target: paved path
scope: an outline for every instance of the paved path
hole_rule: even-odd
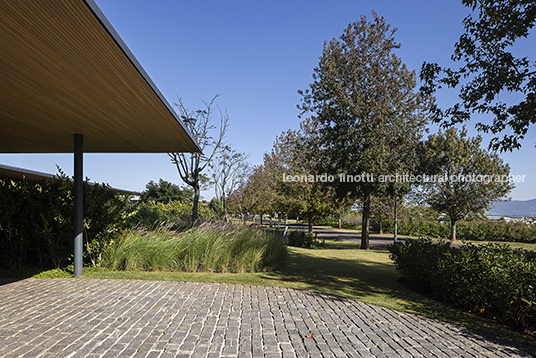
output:
[[[360,244],[361,242],[361,231],[357,230],[352,230],[338,229],[325,226],[314,226],[313,232],[319,236],[317,237],[331,239],[338,241],[348,241]],[[374,234],[369,236],[369,244],[370,248],[379,249],[387,249],[389,245],[393,243],[394,239],[393,234],[378,235]],[[307,225],[305,224],[288,224],[289,230],[307,230]],[[398,241],[404,242],[407,240],[403,238],[398,238]],[[284,227],[284,223],[280,223],[280,227]]]
[[[155,281],[80,279],[27,279],[0,285],[0,357],[161,357],[457,357],[531,357],[535,353],[515,345],[490,339],[460,327],[350,300],[319,294],[283,288],[221,284]]]

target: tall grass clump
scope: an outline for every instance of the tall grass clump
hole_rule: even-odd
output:
[[[251,228],[246,226],[221,223],[206,223],[186,231],[178,233],[165,226],[161,226],[152,231],[137,229],[126,231],[112,247],[107,251],[103,261],[103,266],[116,270],[151,271],[212,272],[258,272],[275,270],[283,266],[285,262],[287,250],[284,242],[278,233]]]

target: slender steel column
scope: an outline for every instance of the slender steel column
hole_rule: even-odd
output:
[[[397,196],[395,196],[395,205],[394,210],[395,214],[394,221],[394,243],[397,243],[398,239],[397,241]]]
[[[82,275],[83,267],[83,134],[74,134],[74,208],[74,275],[78,276]]]

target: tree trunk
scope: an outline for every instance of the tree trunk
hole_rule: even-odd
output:
[[[369,231],[370,211],[371,197],[370,193],[366,193],[365,196],[363,205],[362,224],[362,232],[361,237],[362,235],[361,244],[361,249],[369,250]]]
[[[262,227],[263,223],[263,214],[261,214],[260,217],[260,224]]]
[[[338,222],[338,228],[341,229],[342,229],[342,220],[340,216],[339,215]]]
[[[286,215],[284,218],[284,222],[285,226],[288,225],[288,218]]]
[[[198,219],[198,206],[200,195],[200,189],[199,185],[196,185],[194,188],[194,194],[192,212],[192,225],[194,225],[197,223]]]
[[[383,233],[383,220],[380,219],[379,222],[378,226],[379,234],[382,235]]]
[[[456,241],[456,220],[451,217],[451,241]]]
[[[312,235],[313,233],[313,216],[314,215],[310,214],[308,216],[308,233]]]

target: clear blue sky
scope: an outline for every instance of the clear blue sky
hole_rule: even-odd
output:
[[[454,44],[463,30],[461,21],[470,11],[455,0],[425,1],[349,1],[273,0],[269,1],[103,0],[94,0],[166,98],[171,104],[178,95],[190,109],[201,108],[203,100],[210,100],[217,92],[222,93],[217,105],[227,111],[231,119],[227,140],[237,151],[250,153],[250,164],[262,164],[262,154],[271,149],[276,136],[288,129],[298,129],[300,120],[296,106],[301,100],[296,90],[305,89],[312,80],[312,73],[322,52],[323,42],[339,36],[349,23],[357,21],[362,14],[372,19],[371,10],[375,11],[394,27],[399,28],[394,38],[402,45],[397,53],[410,69],[418,71],[424,61],[448,65]],[[84,174],[93,181],[109,183],[113,187],[141,191],[150,180],[157,181],[161,178],[182,185],[176,170],[165,154],[85,154],[84,159]],[[526,175],[526,182],[518,184],[510,196],[515,200],[526,200],[536,198],[536,165],[530,164],[535,155],[536,134],[531,130],[522,150],[501,155],[510,164],[512,174]],[[73,172],[72,154],[53,155],[1,154],[0,163],[56,174],[56,163],[70,176]],[[526,41],[515,51],[536,60],[536,47]],[[454,97],[454,93],[444,94],[439,93],[438,102],[448,104]],[[470,134],[475,135],[473,122],[468,124]],[[213,193],[205,192],[205,197],[210,199]]]

